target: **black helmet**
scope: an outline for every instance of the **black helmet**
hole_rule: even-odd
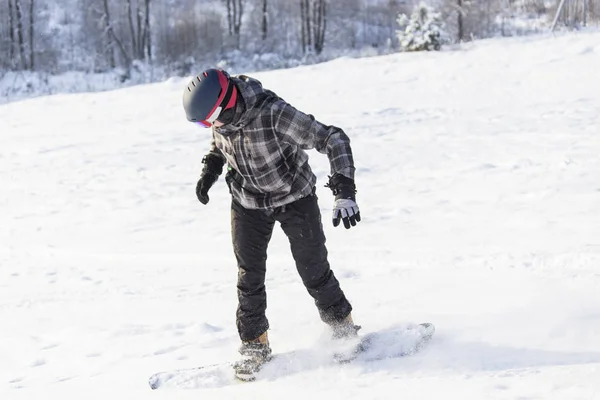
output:
[[[234,85],[231,81],[227,72],[217,69],[208,69],[193,79],[188,85],[184,91],[183,96],[183,106],[188,120],[192,122],[196,122],[206,127],[210,127],[222,112],[235,106],[237,97],[237,92]]]

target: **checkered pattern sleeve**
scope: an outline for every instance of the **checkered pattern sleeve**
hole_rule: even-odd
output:
[[[319,152],[327,155],[329,159],[331,170],[331,174],[339,173],[349,178],[354,179],[354,173],[355,169],[353,159],[349,138],[342,129],[334,126],[327,126],[316,120],[312,115],[306,114],[294,108],[294,107],[282,100],[277,100],[272,109],[273,126],[274,126],[278,136],[284,141],[292,144],[304,149],[315,149]]]
[[[222,152],[216,145],[215,138],[215,134],[217,134],[214,130],[214,128],[212,128],[212,135],[210,143],[209,153],[206,155],[213,155],[219,157],[225,164],[226,160],[226,159]]]

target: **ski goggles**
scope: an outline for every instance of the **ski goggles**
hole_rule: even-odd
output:
[[[210,128],[212,126],[219,116],[222,110],[222,107],[218,106],[205,120],[195,121],[195,122],[202,127],[206,128]]]

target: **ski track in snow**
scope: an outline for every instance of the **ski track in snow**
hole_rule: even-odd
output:
[[[358,202],[364,220],[349,232],[330,225],[331,194],[322,187],[329,172],[326,156],[311,152],[332,266],[354,307],[354,316],[366,334],[411,322],[433,322],[437,329],[434,341],[414,357],[326,367],[316,361],[314,351],[326,333],[297,275],[285,236],[276,228],[269,251],[267,278],[271,344],[277,354],[300,353],[290,373],[264,370],[264,378],[251,384],[224,385],[226,370],[193,383],[194,390],[151,392],[156,398],[303,398],[388,399],[393,396],[408,398],[513,399],[600,399],[600,270],[600,95],[597,72],[600,68],[600,32],[589,32],[549,37],[489,40],[463,45],[460,50],[359,59],[343,58],[319,65],[252,74],[299,109],[310,112],[325,123],[339,125],[351,136],[357,169]],[[222,178],[211,191],[211,202],[205,208],[196,201],[194,189],[210,134],[186,123],[180,95],[187,79],[175,79],[161,83],[101,93],[58,95],[0,105],[0,117],[0,399],[75,398],[121,398],[133,400],[149,397],[148,377],[156,372],[235,360],[238,341],[235,325],[235,264],[230,246],[228,193]]]

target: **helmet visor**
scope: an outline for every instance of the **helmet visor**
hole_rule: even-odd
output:
[[[194,121],[196,124],[204,128],[209,128],[213,125],[207,121],[203,120],[201,121]]]

